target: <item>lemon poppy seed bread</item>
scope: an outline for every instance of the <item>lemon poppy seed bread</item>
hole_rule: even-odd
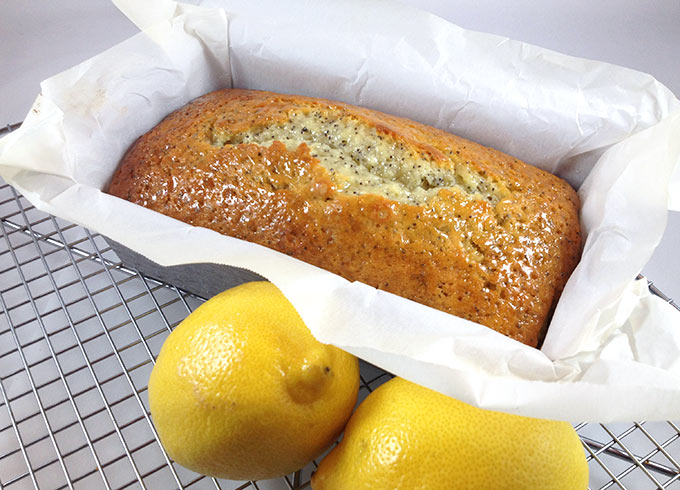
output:
[[[173,113],[132,145],[113,177],[107,192],[180,220],[275,249],[355,281],[359,281],[486,326],[529,345],[537,346],[543,335],[552,310],[579,257],[581,245],[577,195],[565,181],[500,152],[425,125],[383,113],[328,100],[257,91],[229,89],[206,94]]]

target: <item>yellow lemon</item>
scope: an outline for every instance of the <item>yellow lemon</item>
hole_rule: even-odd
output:
[[[335,347],[320,343],[311,334],[293,307],[275,286],[267,282],[252,282],[221,293],[202,305],[182,322],[169,336],[162,347],[149,381],[149,400],[152,417],[164,448],[176,462],[196,472],[221,478],[245,480],[273,478],[295,471],[316,457],[339,436],[356,403],[359,380],[358,362],[356,358]]]
[[[477,408],[399,378],[395,378],[382,385],[367,397],[349,421],[341,443],[324,458],[312,479],[313,490],[360,489],[382,490],[401,489],[542,490],[560,489],[569,490],[586,490],[588,483],[588,468],[583,448],[575,431],[569,423],[522,417]]]

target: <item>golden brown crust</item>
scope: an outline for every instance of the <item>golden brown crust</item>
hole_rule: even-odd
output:
[[[490,148],[408,120],[328,100],[244,90],[224,90],[205,95],[173,113],[131,147],[114,176],[107,192],[186,222],[273,248],[352,280],[356,280],[482,324],[529,345],[537,346],[544,332],[552,308],[578,260],[581,244],[577,193],[563,180]],[[232,134],[284,122],[291,112],[313,110],[342,115],[370,126],[445,169],[462,165],[497,183],[506,193],[498,203],[491,203],[455,189],[441,188],[435,197],[420,205],[403,204],[377,194],[350,195],[339,190],[335,180],[304,143],[291,150],[278,141],[266,146],[253,144],[215,145],[214,132],[224,130]]]

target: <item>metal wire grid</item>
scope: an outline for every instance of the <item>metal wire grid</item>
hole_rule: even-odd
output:
[[[317,463],[313,462],[300,472],[276,480],[248,482],[217,480],[190,472],[170,460],[159,443],[148,411],[147,380],[161,346],[170,331],[203,300],[126,268],[101,236],[37,210],[12,188],[0,180],[0,487],[12,489],[112,488],[158,488],[283,489],[306,488]],[[622,424],[580,424],[575,427],[583,441],[590,468],[590,489],[623,488],[631,489],[680,488],[680,423],[636,423]],[[384,371],[362,362],[360,401],[391,376]]]

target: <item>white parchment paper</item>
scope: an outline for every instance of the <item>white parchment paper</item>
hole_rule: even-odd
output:
[[[616,66],[571,57],[493,35],[467,31],[434,16],[390,1],[262,0],[258,2],[207,0],[191,5],[165,0],[116,0],[117,5],[145,32],[43,83],[41,93],[21,128],[0,140],[0,174],[39,208],[99,232],[163,265],[210,261],[247,268],[269,278],[287,295],[317,338],[337,345],[394,373],[479,406],[526,415],[575,421],[658,420],[680,418],[680,313],[649,292],[644,281],[634,280],[663,234],[668,206],[680,203],[680,102],[651,76]],[[565,289],[541,350],[530,348],[479,325],[343,278],[263,247],[190,226],[102,193],[128,145],[172,111],[206,92],[230,86],[326,97],[409,117],[499,149],[568,179],[580,192],[585,240],[583,257]]]

